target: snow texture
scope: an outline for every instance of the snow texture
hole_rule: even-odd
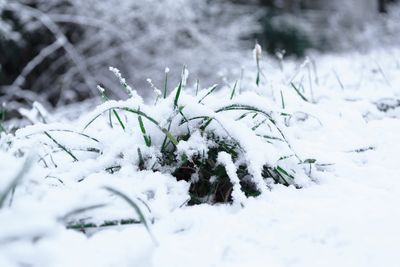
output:
[[[51,123],[34,125],[21,129],[14,135],[2,135],[0,141],[0,197],[23,165],[27,152],[33,150],[35,164],[25,171],[14,193],[8,196],[0,211],[0,266],[279,266],[345,266],[358,267],[399,266],[398,248],[400,243],[400,192],[398,156],[399,151],[400,113],[400,49],[384,49],[364,54],[350,53],[339,55],[311,55],[306,62],[284,61],[281,70],[278,63],[267,57],[260,62],[264,75],[259,86],[255,86],[256,68],[253,60],[244,65],[244,77],[230,101],[231,88],[224,87],[197,103],[209,90],[200,90],[197,96],[187,87],[178,101],[186,115],[213,115],[217,120],[209,125],[222,135],[228,132],[243,145],[247,153],[243,160],[251,163],[253,175],[265,188],[260,197],[246,198],[240,190],[234,164],[229,154],[220,152],[218,159],[226,168],[233,185],[234,204],[186,206],[189,183],[177,180],[166,172],[156,172],[138,169],[139,157],[136,148],[140,148],[144,157],[155,157],[158,153],[155,147],[165,138],[156,125],[144,120],[147,132],[152,134],[153,147],[146,147],[135,120],[129,120],[130,114],[121,113],[122,120],[131,122],[123,131],[115,119],[110,129],[106,110],[119,107],[137,108],[154,118],[164,127],[170,115],[162,112],[170,110],[174,94],[154,104],[144,104],[142,99],[130,99],[126,101],[108,101],[77,120],[56,122],[58,117],[47,114]],[[253,131],[251,120],[236,121],[237,111],[215,114],[215,110],[228,103],[250,104],[267,112],[272,116],[290,144],[274,139],[271,145],[255,134],[268,132],[281,139],[278,131],[264,123]],[[116,188],[134,200],[142,211],[157,242],[153,241],[142,224],[107,226],[82,232],[65,228],[65,224],[78,220],[98,224],[106,221],[129,218],[137,220],[139,215],[125,201],[106,190],[105,186]],[[304,164],[289,160],[284,167],[296,170],[296,181],[301,187],[266,184],[257,174],[262,163],[276,164],[280,155],[295,152]],[[189,140],[179,143],[178,150],[194,154],[207,149],[208,145],[200,134],[193,134]],[[76,161],[68,154],[58,149],[44,133],[48,133],[70,150],[80,161]],[[105,204],[99,208],[76,213],[77,209]],[[119,170],[112,174],[104,169],[119,165]],[[182,129],[172,124],[170,132],[177,133]],[[84,129],[86,125],[98,114],[104,114]],[[282,119],[282,111],[291,115]]]

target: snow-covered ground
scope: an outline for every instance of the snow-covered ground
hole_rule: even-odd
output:
[[[167,120],[169,114],[159,114],[168,110],[168,101],[160,100],[156,106],[143,104],[137,97],[124,102],[109,102],[73,121],[48,115],[49,125],[38,124],[18,131],[15,136],[3,135],[0,141],[0,196],[22,167],[25,172],[12,197],[7,196],[0,211],[0,266],[298,266],[399,266],[400,224],[399,142],[400,122],[400,49],[374,50],[366,54],[317,55],[304,62],[283,62],[281,68],[269,58],[262,62],[261,86],[255,86],[256,72],[252,63],[245,67],[244,77],[237,89],[235,96],[230,100],[231,89],[227,87],[204,98],[206,114],[212,114],[212,110],[234,101],[253,105],[276,114],[284,112],[292,116],[276,119],[291,147],[263,142],[253,136],[245,123],[235,125],[232,115],[218,115],[218,119],[234,137],[244,142],[250,166],[258,166],[258,159],[274,163],[277,157],[291,150],[302,160],[311,159],[308,164],[287,163],[288,168],[296,170],[295,180],[302,188],[274,185],[256,198],[234,198],[233,204],[226,204],[186,206],[189,184],[184,181],[178,181],[167,172],[156,172],[138,169],[138,145],[146,156],[158,153],[154,148],[144,146],[142,132],[129,129],[123,131],[115,119],[113,128],[107,127],[107,116],[96,121],[83,132],[96,140],[78,134],[93,116],[108,108],[118,106],[141,106],[143,110],[160,121]],[[149,225],[149,232],[143,224],[129,224],[85,229],[85,234],[78,230],[66,229],[65,225],[77,219],[98,225],[105,221],[133,218],[138,219],[134,209],[103,186],[116,188],[137,201]],[[202,90],[196,99],[188,87],[179,101],[191,115],[199,113],[197,100],[208,91]],[[44,130],[68,148],[73,147],[78,161],[74,162],[69,154],[59,149],[57,153],[50,149],[51,139],[44,135]],[[202,148],[206,142],[194,134],[194,139],[177,146],[188,153]],[[154,145],[162,142],[163,134],[151,136]],[[103,170],[117,164],[122,167],[112,174]],[[80,212],[76,209],[102,204],[107,205]],[[158,129],[145,121],[148,132],[155,133]],[[76,133],[55,131],[55,129],[71,130]],[[34,121],[35,111],[27,114]],[[99,157],[93,148],[103,151]],[[37,153],[44,158],[37,161]],[[294,90],[291,82],[300,92]]]

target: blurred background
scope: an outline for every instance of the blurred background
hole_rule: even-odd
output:
[[[113,66],[118,68],[131,86],[145,96],[153,91],[146,80],[150,78],[156,87],[163,88],[166,67],[170,68],[169,79],[171,87],[178,82],[183,65],[189,69],[191,79],[199,79],[205,86],[217,83],[225,77],[236,75],[244,59],[248,57],[257,39],[273,61],[277,54],[290,58],[303,58],[309,53],[340,52],[354,50],[362,52],[377,46],[397,45],[396,39],[399,32],[400,7],[396,0],[198,0],[0,0],[0,103],[5,103],[9,116],[16,116],[14,110],[24,107],[30,107],[35,100],[49,109],[93,98],[100,99],[95,85],[99,84],[106,88],[110,98],[121,98],[126,96],[107,67]]]

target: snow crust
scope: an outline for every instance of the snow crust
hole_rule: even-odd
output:
[[[107,110],[118,107],[136,108],[157,119],[164,128],[170,115],[156,111],[168,109],[168,101],[160,100],[157,109],[139,99],[124,101],[109,101],[77,120],[66,123],[37,124],[21,129],[13,136],[2,136],[0,140],[0,195],[13,179],[25,160],[22,152],[34,149],[39,156],[51,152],[44,143],[52,143],[42,133],[46,131],[77,154],[78,162],[62,151],[44,159],[50,165],[45,169],[40,157],[26,173],[13,195],[0,210],[0,266],[249,266],[399,266],[398,248],[400,243],[400,209],[399,156],[400,108],[398,104],[400,80],[400,50],[375,50],[367,54],[312,55],[307,62],[285,61],[281,72],[277,63],[266,58],[261,63],[264,74],[259,87],[255,85],[255,62],[249,62],[240,88],[233,98],[233,103],[246,103],[268,112],[282,129],[293,150],[305,163],[299,166],[289,162],[284,166],[296,170],[296,181],[304,187],[300,189],[278,185],[264,186],[263,194],[256,198],[246,198],[239,189],[233,161],[228,153],[220,153],[218,159],[226,168],[233,185],[234,204],[184,206],[188,199],[188,182],[178,181],[170,174],[138,170],[139,157],[136,148],[140,148],[144,156],[155,157],[157,151],[144,145],[143,137],[136,124],[127,125],[125,132],[114,119],[113,129],[108,126]],[[186,107],[182,111],[193,115],[200,114],[213,115],[217,120],[209,125],[224,135],[226,131],[242,142],[247,154],[245,161],[252,162],[254,177],[265,162],[275,164],[282,153],[288,155],[291,151],[284,142],[262,143],[250,128],[249,120],[236,121],[237,111],[215,114],[214,111],[230,102],[231,87],[225,87],[204,99],[204,106],[195,104],[198,98],[188,88],[183,92],[179,104]],[[157,244],[153,242],[142,223],[103,227],[82,232],[65,228],[65,223],[84,218],[86,222],[100,224],[104,221],[127,218],[138,219],[137,215],[127,203],[104,189],[105,186],[116,188],[136,201],[148,221]],[[179,143],[178,152],[197,153],[207,149],[206,141],[196,132],[188,141]],[[106,206],[77,214],[67,215],[80,208],[101,204]],[[148,133],[158,132],[157,126],[144,119]],[[161,144],[164,136],[152,135],[153,144]],[[102,151],[100,156],[84,150],[89,147]],[[105,169],[117,165],[121,168],[114,173],[108,173]],[[303,100],[290,84],[297,86],[307,101]],[[255,131],[261,133],[271,127],[264,124]],[[287,119],[279,120],[281,111],[290,114]],[[102,114],[84,130],[93,117]],[[284,138],[273,128],[274,137]],[[199,97],[207,94],[205,89],[199,92]],[[179,130],[177,125],[172,125],[171,131]],[[85,133],[98,141],[76,133]]]

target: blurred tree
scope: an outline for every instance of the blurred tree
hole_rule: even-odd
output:
[[[379,12],[383,13],[387,13],[386,1],[384,0],[378,0],[378,8]]]
[[[179,80],[181,67],[186,64],[192,73],[191,77],[199,78],[205,86],[210,81],[220,78],[218,74],[221,68],[240,65],[239,52],[244,44],[251,46],[243,36],[253,34],[258,27],[255,17],[259,12],[257,7],[237,3],[233,4],[227,0],[212,1],[208,0],[193,1],[189,0],[84,0],[0,0],[0,50],[1,57],[0,80],[0,102],[11,102],[28,96],[32,100],[46,101],[53,105],[62,105],[98,95],[96,84],[101,84],[108,89],[107,92],[118,98],[125,97],[124,91],[117,86],[114,77],[108,70],[109,65],[117,67],[135,88],[146,94],[153,90],[142,90],[150,87],[146,81],[150,76],[156,86],[163,86],[165,66],[172,68],[169,79],[171,85]],[[9,38],[11,32],[19,34],[19,38]]]
[[[266,13],[260,22],[263,27],[263,31],[257,37],[263,45],[269,52],[274,53],[278,50],[284,50],[289,54],[302,57],[308,49],[313,48],[320,50],[336,49],[346,43],[351,43],[351,40],[345,40],[353,38],[356,33],[364,31],[366,23],[379,18],[378,12],[387,13],[391,7],[390,3],[398,2],[398,0],[337,0],[333,1],[329,0],[259,0],[259,4],[265,7]]]
[[[397,0],[378,0],[378,9],[380,13],[386,13],[388,12],[389,4],[391,3],[395,3],[399,1]]]

